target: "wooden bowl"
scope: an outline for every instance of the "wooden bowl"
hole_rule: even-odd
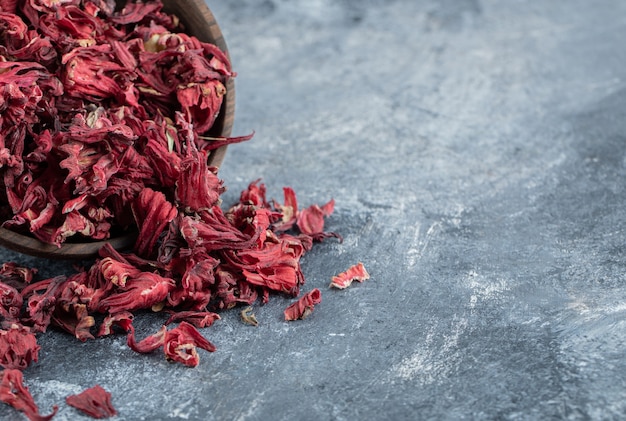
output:
[[[128,249],[132,247],[136,239],[136,234],[128,234],[102,241],[76,243],[66,242],[60,247],[42,242],[33,237],[17,233],[4,228],[0,227],[0,245],[18,252],[34,256],[55,259],[88,259],[96,257],[100,248],[105,244],[109,243],[118,250]],[[184,26],[186,34],[192,35],[204,42],[208,42],[217,46],[229,56],[226,43],[219,27],[211,11],[203,0],[163,0],[164,11],[176,15]],[[234,120],[235,104],[235,95],[234,82],[231,77],[226,84],[227,92],[223,100],[220,112],[208,136],[221,137],[227,137],[231,135]],[[224,146],[213,151],[209,157],[209,164],[218,167],[222,164],[227,148]]]

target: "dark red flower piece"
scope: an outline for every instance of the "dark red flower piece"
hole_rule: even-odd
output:
[[[102,275],[107,282],[120,287],[125,287],[126,283],[128,279],[137,277],[143,271],[127,262],[114,260],[112,257],[106,257],[99,262]]]
[[[188,323],[183,321],[175,328],[168,331],[165,336],[164,351],[167,360],[181,363],[190,367],[196,367],[199,363],[199,357],[197,352],[197,348],[203,349],[209,352],[213,352],[217,349],[212,343],[207,340],[199,333],[195,327]]]
[[[131,311],[142,309],[149,309],[153,306],[159,304],[164,301],[175,286],[175,281],[170,278],[164,277],[156,273],[148,272],[142,272],[135,277],[128,279],[124,287],[117,288],[99,302],[97,311],[113,313],[124,311]]]
[[[220,179],[215,175],[216,168],[209,169],[207,164],[208,154],[203,151],[191,150],[187,156],[182,160],[180,172],[178,180],[176,184],[176,198],[180,206],[188,212],[197,212],[201,210],[207,210],[219,203],[220,196],[225,190]]]
[[[29,328],[15,323],[5,330],[0,330],[0,365],[6,369],[17,369],[22,370],[29,366],[31,362],[37,362],[40,348],[35,337]]]
[[[10,322],[17,321],[21,313],[23,301],[22,297],[17,289],[0,281],[0,320],[8,321]]]
[[[168,325],[175,322],[179,322],[184,321],[192,325],[197,328],[201,328],[210,327],[215,321],[220,319],[220,316],[216,313],[211,312],[207,311],[172,311],[171,315],[168,319],[165,324]]]
[[[66,397],[66,403],[93,418],[99,419],[111,417],[117,414],[117,412],[112,404],[111,394],[99,385],[96,385],[78,394]]]
[[[132,208],[136,223],[139,228],[139,233],[134,250],[139,256],[146,257],[151,255],[159,236],[176,216],[179,212],[174,205],[166,199],[164,194],[146,187],[141,192],[137,198],[133,203]]]
[[[67,277],[63,276],[57,276],[57,277],[31,284],[21,291],[22,298],[27,300],[26,311],[27,314],[26,323],[31,326],[35,332],[45,332],[50,324],[52,315],[56,305],[64,290],[65,285],[67,281]],[[44,291],[41,293],[35,293],[35,291]]]
[[[284,197],[284,204],[275,203],[275,206],[280,214],[280,220],[274,224],[274,229],[276,232],[290,230],[296,222],[298,213],[298,205],[296,195],[293,189],[289,187],[283,187]]]
[[[10,286],[15,288],[19,291],[27,285],[31,283],[38,269],[23,267],[18,265],[14,262],[5,262],[0,267],[0,281]]]
[[[185,216],[181,219],[180,230],[183,237],[192,248],[199,247],[203,248],[208,252],[223,249],[246,249],[256,242],[256,237],[249,237],[236,228],[225,216],[221,208],[215,206],[208,210],[199,212],[199,216]]]
[[[324,218],[330,215],[334,209],[334,200],[332,200],[321,207],[318,205],[313,205],[299,212],[297,216],[296,224],[302,233],[311,236],[315,241],[320,241],[328,237],[335,237],[341,239],[339,234],[331,232],[324,232]]]
[[[134,318],[133,314],[127,311],[123,311],[107,315],[104,319],[100,325],[97,335],[99,337],[106,336],[114,333],[113,328],[115,326],[117,326],[127,333],[129,332],[132,326],[132,322]]]
[[[128,330],[127,339],[127,343],[130,348],[134,351],[140,353],[149,353],[163,346],[165,339],[165,335],[167,331],[167,327],[164,325],[160,328],[158,332],[143,339],[138,342],[136,341],[134,328],[131,323]]]
[[[24,413],[29,420],[34,421],[47,421],[53,418],[58,410],[57,405],[53,406],[52,414],[45,416],[39,414],[39,409],[28,389],[23,382],[23,375],[21,371],[16,369],[5,369],[0,380],[0,401],[1,401]]]
[[[57,305],[51,319],[52,324],[64,330],[83,342],[89,339],[94,339],[91,329],[95,324],[95,320],[93,316],[89,315],[86,305],[77,303],[65,303],[60,305]]]
[[[284,316],[286,321],[290,321],[307,318],[311,314],[315,306],[321,302],[321,293],[319,289],[315,288],[302,296],[295,302],[287,307],[284,311]]]

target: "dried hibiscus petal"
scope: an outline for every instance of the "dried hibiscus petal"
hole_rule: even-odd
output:
[[[39,414],[39,410],[28,388],[23,383],[23,375],[21,371],[16,369],[5,369],[2,373],[2,377],[0,381],[0,401],[1,401],[24,413],[30,421],[46,421],[52,419],[58,410],[58,406],[54,406],[51,414],[46,416]]]
[[[305,294],[299,299],[284,310],[284,316],[286,321],[291,321],[308,317],[312,312],[315,306],[321,302],[321,293],[319,289],[316,288]]]
[[[161,328],[156,334],[150,335],[138,342],[136,340],[134,327],[131,325],[129,325],[129,330],[127,336],[127,343],[130,348],[134,351],[140,353],[148,353],[152,352],[162,346],[164,345],[165,335],[167,331],[167,327],[164,324]]]
[[[168,223],[172,221],[176,216],[178,212],[175,206],[166,199],[163,193],[146,188],[138,196],[132,207],[135,220],[140,230],[135,247],[136,253],[140,256],[149,256],[152,252],[159,236],[165,229]]]
[[[362,282],[369,279],[370,275],[366,270],[363,263],[359,262],[351,267],[345,271],[337,275],[332,277],[330,287],[332,287],[340,289],[344,289],[350,286],[353,281]]]
[[[296,220],[296,224],[302,233],[310,236],[315,240],[319,241],[327,237],[335,237],[341,239],[341,235],[331,232],[324,232],[324,218],[330,215],[334,209],[334,199],[322,206],[313,205],[299,212]]]
[[[134,317],[133,314],[127,311],[122,311],[106,316],[100,325],[97,335],[98,337],[105,336],[109,335],[113,333],[113,327],[117,326],[125,332],[129,332],[131,328]]]
[[[168,331],[165,336],[164,351],[167,360],[181,363],[190,367],[196,367],[199,363],[199,357],[196,348],[198,347],[212,353],[217,349],[212,343],[207,340],[197,331],[195,327],[188,323],[183,321],[175,328]]]
[[[172,312],[165,324],[168,325],[175,322],[183,321],[187,322],[197,328],[203,328],[211,326],[215,321],[220,319],[220,316],[216,313],[211,312],[207,311],[179,311],[175,312]]]
[[[6,369],[18,369],[23,370],[32,362],[37,362],[38,358],[38,353],[40,349],[35,337],[27,327],[13,323],[7,330],[0,330],[0,365]]]
[[[18,290],[11,286],[0,281],[0,320],[11,322],[16,321],[19,317],[21,312],[23,301],[22,297],[18,291]]]
[[[96,385],[78,394],[66,397],[66,403],[71,406],[94,418],[99,419],[111,417],[117,414],[117,412],[113,406],[111,400],[111,394],[99,385]]]

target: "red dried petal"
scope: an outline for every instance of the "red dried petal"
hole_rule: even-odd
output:
[[[289,187],[283,187],[284,197],[284,205],[277,204],[275,205],[280,213],[280,221],[274,224],[274,231],[285,231],[291,229],[296,222],[298,213],[298,205],[295,191]]]
[[[219,207],[215,206],[210,209],[199,213],[200,218],[187,216],[182,218],[180,226],[180,230],[183,237],[192,248],[201,247],[207,251],[211,251],[223,249],[246,249],[256,242],[256,238],[250,238],[237,229],[224,215],[222,210]]]
[[[94,418],[99,419],[110,417],[116,415],[117,413],[111,402],[111,394],[99,385],[96,385],[76,395],[73,395],[66,397],[66,403],[75,408]]]
[[[127,335],[127,343],[130,348],[134,351],[140,353],[148,353],[152,352],[160,347],[164,344],[167,328],[165,325],[156,333],[145,338],[138,342],[136,342],[135,336],[135,332],[134,328],[131,324],[129,327],[129,331]]]
[[[0,365],[6,369],[16,369],[23,370],[32,362],[37,362],[38,358],[38,354],[40,347],[37,343],[36,338],[27,327],[16,324],[12,324],[8,330],[0,330]]]
[[[351,267],[345,271],[337,275],[332,277],[330,287],[332,287],[340,289],[344,289],[350,286],[353,281],[362,282],[369,279],[370,275],[366,270],[363,263],[359,262]]]
[[[105,317],[100,326],[97,335],[99,337],[105,336],[109,335],[113,333],[113,327],[116,326],[120,327],[124,332],[129,332],[132,326],[132,322],[134,318],[133,314],[127,311],[123,311],[112,314]]]
[[[315,288],[306,294],[302,296],[299,300],[287,307],[284,311],[285,321],[291,321],[299,319],[303,319],[309,316],[313,310],[315,305],[319,304],[321,301],[321,293],[319,289]]]
[[[153,190],[149,188],[144,188],[133,203],[132,208],[136,223],[140,231],[134,248],[136,253],[140,256],[146,257],[151,255],[159,236],[165,229],[167,225],[177,216],[178,212],[175,206],[166,199],[164,194]]]
[[[170,278],[164,277],[156,273],[146,272],[142,272],[138,275],[128,280],[123,288],[119,288],[111,293],[100,301],[97,310],[101,312],[105,312],[114,313],[124,311],[132,311],[142,309],[148,309],[164,301],[175,286],[175,281]]]
[[[22,297],[17,289],[0,281],[0,317],[6,321],[11,322],[15,321],[19,318],[22,308],[23,301]]]
[[[211,127],[220,110],[222,104],[223,98],[226,93],[226,88],[222,82],[218,80],[214,79],[199,83],[192,82],[185,85],[179,85],[176,93],[177,99],[188,121],[192,123],[196,131],[200,134],[207,132]]]
[[[178,180],[176,184],[176,199],[187,212],[196,212],[202,210],[207,210],[219,203],[220,195],[226,190],[222,185],[222,181],[217,177],[216,173],[210,170],[207,164],[208,154],[203,151],[192,151],[181,163],[181,168]]]
[[[23,376],[21,371],[14,369],[5,369],[2,373],[2,377],[0,381],[0,401],[1,401],[24,413],[31,421],[47,421],[53,418],[59,408],[55,405],[50,415],[44,416],[39,414],[39,410],[28,388],[23,383]]]
[[[341,239],[341,236],[335,233],[329,232],[324,232],[324,218],[330,215],[334,209],[334,200],[332,200],[321,207],[317,205],[313,205],[299,212],[297,216],[296,224],[302,233],[310,236],[315,240],[319,241],[327,237],[335,237]]]
[[[202,328],[209,327],[217,320],[221,320],[220,316],[216,313],[211,312],[207,311],[179,311],[177,312],[173,312],[165,324],[168,325],[175,322],[185,321],[197,328]]]
[[[165,355],[167,360],[178,362],[190,367],[196,367],[199,363],[199,357],[196,348],[198,347],[212,353],[217,349],[212,343],[207,340],[199,333],[195,327],[188,323],[183,321],[175,328],[166,333],[164,348]]]
[[[137,277],[142,271],[129,263],[117,261],[110,257],[106,257],[100,261],[100,269],[105,280],[120,287],[124,287],[128,279]]]
[[[78,339],[84,342],[88,339],[95,339],[90,330],[95,325],[95,321],[94,317],[88,314],[87,306],[85,304],[71,303],[66,303],[61,305],[57,305],[51,319],[52,323],[56,326],[75,336]]]

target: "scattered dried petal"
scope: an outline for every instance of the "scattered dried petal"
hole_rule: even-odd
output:
[[[130,348],[134,351],[140,353],[148,353],[152,352],[160,347],[164,344],[167,328],[165,325],[156,333],[145,338],[138,342],[136,341],[134,327],[130,324],[127,339],[127,343]]]
[[[285,321],[291,321],[300,319],[304,319],[311,314],[315,306],[321,302],[321,293],[319,289],[316,288],[303,295],[300,299],[289,306],[284,311]]]
[[[350,286],[353,281],[362,282],[369,279],[370,275],[366,270],[363,263],[359,262],[340,274],[333,276],[330,285],[332,287],[340,289],[344,289]]]
[[[116,415],[117,413],[111,402],[111,394],[99,385],[96,385],[78,394],[66,397],[66,403],[71,406],[94,418],[100,419],[110,417]]]
[[[167,332],[165,338],[164,351],[167,360],[178,362],[190,367],[196,367],[199,363],[199,357],[196,348],[198,347],[212,353],[217,349],[212,343],[207,340],[197,331],[195,327],[190,324],[182,321],[179,326]]]
[[[56,413],[58,409],[57,405],[53,406],[52,414],[45,416],[40,415],[39,410],[28,388],[23,383],[23,375],[21,371],[16,369],[5,369],[2,373],[2,377],[0,381],[0,400],[25,414],[30,421],[46,421],[52,419]]]

